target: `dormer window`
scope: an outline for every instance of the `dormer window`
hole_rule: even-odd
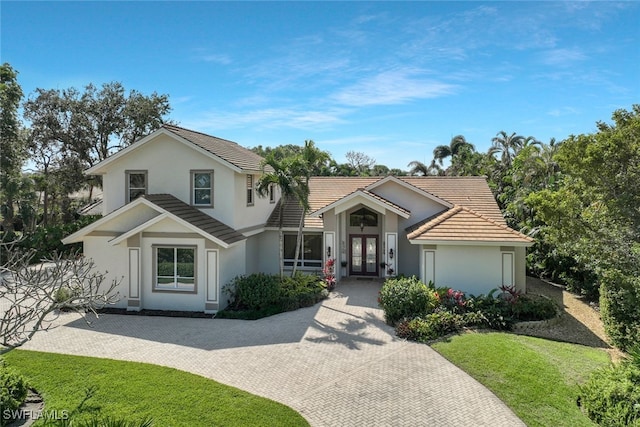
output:
[[[247,184],[246,191],[246,198],[247,206],[253,206],[254,204],[254,189],[253,180],[254,176],[252,175],[247,175],[247,179],[246,184]]]
[[[192,190],[191,197],[191,203],[193,206],[204,207],[213,207],[213,171],[191,171],[191,186]]]
[[[126,203],[130,202],[147,193],[148,186],[147,171],[126,171],[126,183],[127,187],[126,192],[127,198]]]

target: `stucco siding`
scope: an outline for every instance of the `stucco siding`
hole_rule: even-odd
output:
[[[120,158],[112,163],[103,179],[104,191],[104,215],[126,204],[126,171],[147,170],[147,194],[169,193],[187,203],[191,203],[191,170],[214,170],[214,208],[203,210],[221,221],[233,226],[233,211],[235,194],[229,190],[234,186],[234,172],[225,165],[165,135],[159,135],[152,141]]]
[[[127,305],[127,300],[129,296],[129,285],[128,252],[125,245],[112,246],[108,241],[113,237],[85,237],[83,244],[84,257],[94,260],[95,266],[95,271],[107,275],[102,286],[107,288],[113,280],[120,281],[116,291],[120,300],[113,306],[119,308],[125,308]]]
[[[387,182],[375,188],[374,192],[395,204],[411,212],[412,223],[416,223],[445,209],[443,205],[422,195],[420,191],[417,192],[394,182]]]

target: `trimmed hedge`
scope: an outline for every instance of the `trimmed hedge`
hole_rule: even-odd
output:
[[[640,427],[640,350],[636,350],[631,360],[626,360],[617,365],[601,369],[593,373],[585,385],[581,387],[581,395],[579,401],[585,412],[596,424],[606,426],[627,426]]]
[[[387,279],[384,284],[380,292],[378,301],[380,306],[384,310],[386,322],[392,326],[404,319],[409,319],[417,317],[424,316],[433,311],[438,304],[438,300],[434,289],[431,289],[414,276],[410,277],[402,277]]]
[[[271,275],[263,273],[257,273],[246,276],[239,276],[233,279],[229,285],[225,286],[224,291],[230,296],[230,302],[228,308],[217,313],[217,317],[226,318],[236,318],[253,320],[287,311],[295,310],[299,308],[311,306],[323,299],[328,295],[324,282],[316,276],[297,273],[295,277],[279,277],[279,275]]]
[[[616,270],[609,270],[602,275],[600,293],[600,305],[601,315],[606,333],[610,338],[613,344],[623,350],[627,350],[640,341],[640,278],[628,275]]]

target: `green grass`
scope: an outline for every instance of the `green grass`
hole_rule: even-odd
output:
[[[492,391],[504,402],[529,426],[591,426],[595,425],[577,407],[576,400],[579,394],[579,385],[585,382],[592,371],[611,362],[607,353],[601,350],[574,344],[563,343],[525,336],[494,332],[457,335],[446,341],[434,343],[432,347],[446,358],[469,374]]]
[[[295,411],[284,405],[216,382],[203,377],[174,369],[148,364],[19,350],[13,350],[4,356],[8,365],[14,367],[29,379],[30,383],[44,398],[46,411],[76,411],[81,419],[89,419],[93,416],[132,420],[140,420],[151,417],[155,426],[308,426],[307,421]],[[95,394],[81,405],[88,388],[94,388]]]

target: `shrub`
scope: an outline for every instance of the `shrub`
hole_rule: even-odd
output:
[[[270,275],[262,273],[258,273],[247,276],[239,276],[233,279],[231,283],[224,288],[225,292],[232,298],[228,308],[234,311],[225,310],[218,313],[218,317],[225,318],[238,318],[254,320],[286,311],[295,310],[302,307],[312,306],[327,296],[328,292],[322,280],[316,276],[297,273],[295,277],[285,277],[281,278],[277,275]]]
[[[235,309],[260,310],[269,306],[277,304],[282,294],[280,281],[278,276],[261,273],[257,273],[247,276],[239,276],[233,279],[230,285],[224,289],[231,297],[231,306]]]
[[[626,360],[619,364],[595,371],[587,382],[581,388],[581,393],[579,401],[587,415],[597,424],[607,426],[640,426],[640,353],[637,349],[632,360]]]
[[[556,304],[552,301],[543,297],[535,297],[528,295],[523,295],[518,298],[517,302],[511,305],[511,311],[514,319],[521,321],[545,320],[553,318],[558,314]]]
[[[467,324],[467,320],[464,315],[439,310],[435,312],[428,314],[423,317],[419,317],[409,320],[404,320],[397,325],[396,332],[397,336],[411,340],[421,342],[426,342],[448,334],[460,331]]]
[[[17,410],[22,404],[26,398],[28,393],[28,384],[25,378],[20,374],[12,369],[7,367],[0,360],[0,426],[6,425],[10,420],[5,419],[5,414]]]
[[[388,324],[393,325],[405,318],[410,319],[417,317],[421,317],[431,313],[439,303],[433,290],[413,276],[409,278],[392,278],[386,280],[380,292],[379,303],[385,314],[385,318]]]
[[[614,345],[623,350],[629,349],[636,343],[640,342],[640,299],[640,277],[629,276],[615,269],[604,272],[601,279],[600,302],[601,315],[605,330]]]

